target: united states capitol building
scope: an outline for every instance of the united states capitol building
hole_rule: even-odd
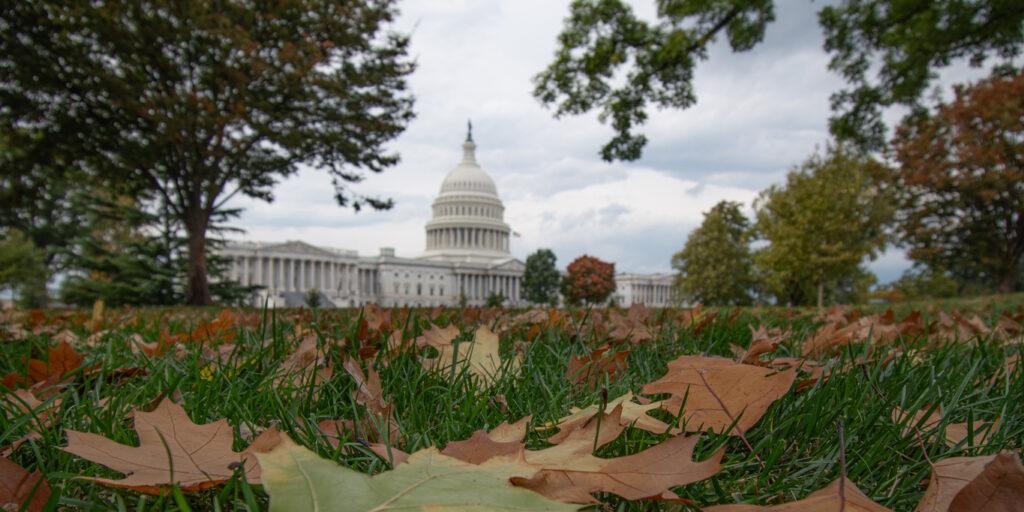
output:
[[[397,257],[393,248],[381,248],[378,256],[361,256],[355,251],[319,247],[301,241],[275,242],[229,242],[218,253],[230,259],[229,278],[247,285],[259,285],[263,287],[253,304],[286,307],[301,306],[310,290],[317,290],[329,307],[356,307],[373,302],[385,307],[428,307],[457,304],[464,299],[467,305],[483,305],[491,294],[501,294],[507,307],[527,306],[521,286],[525,263],[511,256],[509,249],[510,226],[504,221],[504,208],[493,179],[477,164],[471,131],[463,145],[463,160],[446,176],[432,205],[432,218],[426,224],[426,247],[423,255],[413,258]],[[620,305],[643,303],[651,307],[666,306],[671,302],[672,275],[621,274],[616,276],[616,290],[612,298]]]

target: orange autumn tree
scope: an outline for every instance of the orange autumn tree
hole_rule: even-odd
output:
[[[894,141],[895,156],[902,165],[893,170],[889,180],[896,192],[900,234],[911,258],[932,268],[947,269],[962,279],[981,279],[990,282],[999,293],[1017,290],[1024,248],[1024,77],[1023,73],[1010,77],[992,77],[971,85],[954,87],[955,98],[950,104],[940,104],[935,114],[902,125]]]
[[[594,304],[604,302],[614,290],[615,286],[614,273],[615,275],[614,263],[609,263],[588,255],[582,255],[568,265],[567,272],[562,282],[562,293],[567,303],[571,305],[577,305],[583,302]]]

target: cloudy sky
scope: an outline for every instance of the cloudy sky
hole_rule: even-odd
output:
[[[247,230],[243,239],[261,241],[303,240],[316,245],[358,250],[361,255],[376,255],[380,247],[394,247],[399,256],[414,257],[423,253],[430,206],[445,176],[459,162],[468,118],[472,118],[478,163],[493,177],[506,207],[505,221],[522,236],[512,241],[512,254],[521,259],[540,247],[553,248],[561,268],[583,253],[616,263],[617,272],[671,272],[670,257],[682,248],[689,232],[700,224],[703,213],[722,199],[744,202],[748,209],[760,189],[784,181],[785,173],[827,142],[828,97],[844,83],[829,71],[815,14],[822,2],[784,0],[777,2],[776,21],[768,27],[765,41],[749,53],[732,54],[723,40],[714,45],[709,60],[699,64],[696,77],[697,106],[683,111],[654,111],[643,131],[650,140],[641,160],[627,164],[602,162],[597,152],[613,132],[591,115],[557,120],[531,96],[532,78],[552,60],[556,36],[568,11],[569,0],[401,0],[397,29],[411,34],[411,52],[418,66],[410,80],[417,117],[391,147],[402,155],[400,164],[355,186],[360,193],[394,198],[397,206],[388,212],[356,212],[336,206],[327,174],[309,168],[276,186],[273,204],[241,198],[231,204],[246,209],[238,224]],[[895,279],[909,263],[894,249],[870,265],[883,283]],[[652,15],[654,1],[636,2],[639,12]]]

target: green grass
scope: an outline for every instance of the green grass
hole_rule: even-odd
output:
[[[235,356],[212,372],[198,350],[188,350],[183,357],[132,354],[127,339],[136,332],[146,341],[158,341],[162,328],[171,333],[188,332],[217,315],[214,310],[132,310],[100,345],[77,349],[87,355],[84,366],[100,364],[99,372],[80,376],[61,392],[60,421],[11,455],[13,461],[47,476],[59,507],[80,510],[266,510],[267,493],[237,478],[209,490],[158,497],[75,479],[79,475],[121,478],[119,474],[59,450],[67,444],[63,428],[92,432],[132,446],[138,442],[127,413],[160,397],[180,394],[180,402],[196,424],[226,418],[236,430],[235,451],[245,449],[238,427],[274,425],[322,456],[370,474],[390,469],[353,437],[334,450],[315,426],[321,420],[360,417],[360,408],[351,397],[356,385],[340,368],[341,357],[356,355],[360,311],[253,311],[259,321],[237,333]],[[682,497],[703,505],[743,502],[768,505],[801,498],[840,477],[840,423],[843,427],[847,476],[871,498],[895,510],[912,510],[922,496],[930,460],[1020,449],[1024,431],[1024,381],[1019,368],[1010,374],[1001,371],[1006,358],[1020,349],[986,340],[967,340],[935,350],[918,350],[928,339],[900,340],[900,352],[889,364],[871,363],[822,381],[805,391],[786,393],[745,436],[753,451],[739,438],[704,432],[695,457],[702,460],[724,445],[723,471],[704,481],[674,489]],[[629,347],[628,371],[617,381],[589,393],[575,390],[565,376],[570,355],[588,353],[602,339],[577,337],[572,327],[542,329],[527,345],[519,374],[500,379],[492,388],[480,391],[469,373],[426,372],[411,353],[366,362],[378,367],[386,395],[396,408],[408,451],[468,438],[475,431],[532,414],[533,426],[565,416],[571,406],[583,407],[633,391],[665,374],[667,362],[685,353],[730,356],[729,343],[747,346],[751,339],[748,323],[792,328],[798,340],[818,326],[807,313],[787,320],[781,309],[744,310],[731,325],[726,310],[704,331],[663,323],[652,342]],[[278,366],[297,343],[294,336],[296,322],[314,329],[322,340],[345,340],[346,347],[332,349],[335,376],[323,386],[273,386]],[[984,445],[948,447],[934,434],[920,440],[892,421],[892,404],[911,410],[940,407],[945,423],[1000,418],[996,433]],[[0,344],[0,375],[24,371],[24,357],[44,358],[53,336],[40,335]],[[600,449],[597,455],[610,457],[633,454],[667,437],[629,428],[617,440]],[[33,418],[7,405],[0,419],[0,447],[25,435]],[[937,307],[984,311],[1019,310],[1021,296],[944,303]],[[627,502],[613,495],[599,495],[604,510],[685,510],[683,505],[654,502]],[[429,327],[428,311],[414,311],[395,322],[408,339]],[[456,323],[468,341],[474,327],[459,310],[446,310],[437,321]],[[60,317],[54,310],[47,319],[85,336],[84,315]],[[868,353],[868,343],[849,345],[831,362],[837,367]],[[523,339],[526,327],[501,335],[503,347]],[[546,447],[542,436],[533,432],[527,439],[531,448]],[[799,345],[781,346],[776,355],[799,355]],[[145,374],[125,376],[118,372],[125,368],[140,368]],[[382,334],[369,341],[383,343]]]

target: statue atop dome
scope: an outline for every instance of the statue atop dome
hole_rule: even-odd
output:
[[[473,142],[472,135],[472,128],[471,119],[468,119],[467,122],[467,135],[466,142]]]

